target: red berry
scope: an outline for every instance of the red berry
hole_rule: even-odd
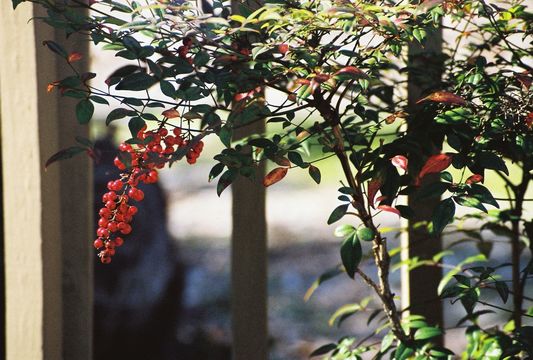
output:
[[[111,210],[114,210],[116,207],[116,203],[113,201],[108,201],[105,203],[105,207]]]
[[[118,230],[118,226],[117,222],[113,221],[112,221],[108,223],[107,228],[110,232],[116,232]]]
[[[95,240],[93,244],[96,249],[99,249],[103,247],[104,245],[103,241],[99,238]]]
[[[180,137],[181,133],[181,128],[175,128],[173,129],[173,133],[176,137]]]
[[[102,218],[100,219],[99,219],[98,223],[99,227],[107,227],[109,223],[108,219]]]
[[[106,255],[102,255],[101,257],[100,255],[100,260],[103,264],[107,264],[111,263],[111,257]]]
[[[114,240],[116,248],[117,247],[118,247],[122,246],[124,242],[123,238],[119,237],[116,237]]]
[[[109,235],[109,230],[108,230],[105,228],[101,227],[100,229],[99,227],[96,233],[98,237],[107,238]]]
[[[122,234],[127,235],[127,234],[131,233],[132,229],[130,225],[124,222],[122,222],[118,224],[119,229]]]
[[[104,218],[109,218],[111,216],[111,212],[106,206],[105,208],[101,208],[99,212],[99,215]]]
[[[132,216],[136,214],[138,212],[138,208],[135,206],[130,206],[128,209],[128,215]]]

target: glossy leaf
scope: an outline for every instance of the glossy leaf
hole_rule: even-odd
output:
[[[466,105],[466,100],[460,96],[446,91],[437,91],[417,101],[417,104],[428,101],[440,103],[452,104],[457,105]]]
[[[362,258],[362,251],[361,244],[354,233],[353,235],[346,237],[341,246],[340,250],[342,263],[345,268],[347,274],[350,278],[354,278],[357,269]]]
[[[94,111],[94,107],[93,103],[89,100],[88,99],[84,99],[79,102],[78,103],[76,107],[76,116],[79,124],[87,124],[91,119],[93,115]]]
[[[435,208],[432,218],[433,232],[436,235],[440,234],[446,225],[450,223],[453,219],[455,214],[455,204],[451,198],[439,202],[441,203]]]
[[[318,184],[320,184],[321,180],[321,174],[320,169],[312,165],[309,165],[309,169],[308,170],[309,174],[314,181]]]
[[[263,181],[263,185],[266,187],[270,186],[278,182],[283,179],[286,175],[288,171],[288,168],[284,167],[278,167],[269,172],[264,178]]]
[[[333,211],[330,215],[327,221],[328,225],[332,224],[341,219],[346,213],[348,209],[349,205],[350,204],[342,204],[344,205],[340,205],[336,208]]]
[[[85,147],[77,146],[72,146],[65,149],[63,149],[54,154],[46,161],[45,166],[45,171],[49,165],[57,161],[71,158],[74,156],[86,151],[87,150]]]

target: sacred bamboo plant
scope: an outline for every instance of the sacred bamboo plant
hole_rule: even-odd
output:
[[[444,331],[416,315],[403,318],[388,277],[393,263],[390,244],[375,219],[383,211],[409,219],[413,210],[399,202],[408,195],[422,201],[429,197],[442,197],[427,226],[431,234],[438,235],[453,221],[457,206],[487,211],[486,206],[500,207],[490,190],[482,184],[487,170],[502,175],[513,195],[510,210],[493,210],[485,228],[508,231],[512,248],[512,287],[497,272],[502,266],[487,264],[468,267],[468,258],[443,279],[442,296],[461,301],[467,314],[469,343],[463,358],[492,359],[533,356],[532,329],[521,321],[533,315],[523,310],[524,290],[533,266],[521,267],[520,254],[532,231],[531,221],[524,220],[523,204],[533,165],[531,49],[531,14],[523,1],[480,1],[430,0],[417,4],[406,1],[266,1],[262,7],[233,3],[234,13],[221,2],[214,1],[212,14],[203,14],[193,2],[181,0],[129,0],[118,2],[107,0],[32,0],[49,11],[43,21],[70,34],[79,33],[101,47],[132,63],[104,76],[108,88],[96,89],[89,81],[100,74],[77,72],[76,63],[84,54],[70,52],[52,40],[43,43],[68,63],[73,71],[72,76],[51,82],[48,89],[79,100],[75,113],[80,124],[87,124],[93,116],[95,103],[112,106],[105,122],[127,121],[132,136],[121,144],[115,163],[123,175],[109,183],[94,244],[103,263],[108,263],[131,229],[130,223],[137,210],[131,201],[141,201],[144,195],[137,184],[157,182],[158,169],[184,159],[192,165],[201,153],[205,136],[217,136],[225,147],[215,158],[208,180],[218,179],[219,194],[241,175],[269,186],[281,181],[289,172],[307,171],[314,182],[321,183],[320,160],[334,156],[342,169],[339,203],[326,223],[345,222],[335,233],[344,238],[340,250],[343,271],[352,278],[358,277],[375,291],[383,318],[375,330],[383,339],[379,344],[347,338],[316,350],[313,355],[326,355],[334,359],[360,358],[363,353],[406,359],[450,358],[454,354],[434,341]],[[404,74],[409,71],[406,49],[414,41],[424,46],[428,35],[438,29],[448,30],[455,42],[445,44],[442,56],[436,60],[444,74],[415,104],[407,104]],[[483,328],[478,319],[487,310],[477,310],[482,292],[496,288],[505,304],[510,293],[513,297],[512,322],[500,328]],[[49,163],[92,149],[89,140],[79,139],[80,144],[54,154]],[[267,132],[236,140],[234,132],[256,122],[266,122]],[[367,273],[358,268],[364,253],[362,243],[369,242],[374,271]],[[522,171],[521,183],[515,185],[503,158],[518,164]],[[278,165],[262,179],[253,179],[258,165],[268,160]],[[423,181],[429,174],[440,174],[440,181]],[[436,254],[432,260],[438,266],[443,254]],[[427,114],[421,123],[415,112]],[[494,308],[507,310],[504,303]],[[13,0],[14,6],[24,1]]]

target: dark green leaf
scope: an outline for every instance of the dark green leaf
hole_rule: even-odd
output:
[[[487,169],[491,169],[501,171],[508,175],[509,173],[507,167],[503,159],[496,154],[487,152],[484,152],[477,155],[476,160],[476,164],[481,167]]]
[[[76,107],[76,116],[79,124],[87,124],[91,119],[93,115],[94,111],[94,106],[91,101],[87,99],[84,99],[79,102],[78,103]]]
[[[350,278],[354,278],[357,268],[362,258],[362,250],[360,242],[354,234],[346,237],[341,246],[340,252],[341,256],[342,263],[346,270],[346,272]]]
[[[432,218],[433,230],[433,234],[437,235],[441,233],[445,226],[450,223],[453,219],[455,214],[455,204],[451,198],[439,202],[441,203],[435,208]]]
[[[140,50],[142,46],[141,45],[136,39],[131,36],[125,36],[122,38],[122,42],[125,47],[129,50],[135,53],[138,53]]]
[[[13,9],[16,9],[17,6],[24,1],[26,0],[12,0]]]
[[[101,104],[109,105],[109,102],[104,98],[99,96],[93,95],[89,97],[91,101]]]
[[[454,196],[453,199],[460,205],[469,207],[476,208],[485,212],[487,212],[487,210],[483,205],[478,199],[474,197],[464,196]]]
[[[135,117],[131,118],[128,124],[129,129],[132,136],[132,138],[136,138],[140,130],[146,125],[144,120],[142,118],[138,117]]]
[[[71,158],[76,155],[86,151],[86,147],[77,146],[73,146],[65,149],[63,149],[54,154],[47,160],[45,165],[45,169],[51,164],[57,161]]]
[[[171,98],[175,98],[176,92],[175,88],[174,87],[170,82],[165,80],[161,80],[160,83],[160,88],[163,94]]]
[[[337,347],[337,345],[333,343],[331,343],[322,346],[312,352],[309,356],[309,357],[313,357],[321,355],[324,355],[336,349]]]
[[[198,67],[204,66],[205,65],[209,62],[210,56],[207,52],[203,51],[199,51],[194,58],[194,64]]]
[[[94,146],[93,142],[88,139],[84,137],[78,136],[75,137],[76,142],[77,142],[82,145],[88,148],[90,148],[94,147]]]
[[[138,73],[134,73],[125,77],[116,87],[117,90],[121,90],[140,91],[145,90],[149,88],[157,82],[157,79],[145,73],[140,72]]]
[[[220,196],[223,191],[234,181],[238,174],[238,172],[234,169],[229,169],[222,174],[217,185],[217,195]]]
[[[127,116],[131,116],[136,114],[135,113],[134,111],[122,108],[118,108],[113,110],[108,114],[108,115],[106,119],[106,125],[109,125],[112,121],[123,118]]]
[[[328,219],[327,222],[328,225],[333,223],[339,220],[346,214],[349,204],[345,204],[339,206],[333,210]]]
[[[227,148],[231,147],[232,129],[228,126],[222,126],[219,131],[218,135],[221,141]]]
[[[225,165],[221,163],[218,163],[212,168],[209,174],[209,182],[211,181],[220,175],[220,174],[224,169]]]
[[[362,228],[357,229],[356,235],[359,240],[364,241],[371,241],[375,238],[375,234],[373,230],[369,228],[365,227],[360,227]]]
[[[317,184],[320,184],[321,180],[321,174],[320,170],[316,167],[312,165],[310,165],[309,168],[309,174],[312,178]]]
[[[55,42],[50,40],[45,40],[47,41],[43,41],[43,45],[45,45],[53,52],[65,58],[67,58],[68,54],[66,50],[59,44]]]
[[[470,195],[475,198],[484,203],[492,205],[496,207],[497,208],[499,208],[499,205],[490,192],[487,188],[481,185],[477,184],[471,184],[469,190],[467,190],[469,194]]]
[[[422,186],[415,194],[414,198],[417,200],[421,200],[430,198],[439,197],[449,188],[449,184],[441,182],[431,182]]]
[[[507,302],[509,294],[509,289],[507,285],[504,281],[496,281],[495,284],[496,289],[502,300],[505,304]]]
[[[298,167],[305,168],[308,166],[308,163],[304,162],[300,153],[292,151],[289,151],[287,155],[290,161],[294,164],[298,166]]]

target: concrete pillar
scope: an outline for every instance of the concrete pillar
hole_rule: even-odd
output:
[[[90,254],[90,202],[91,196],[89,161],[85,157],[53,165],[45,173],[44,164],[47,158],[61,148],[74,143],[73,134],[87,135],[87,128],[81,129],[76,123],[72,103],[65,103],[56,93],[47,94],[46,85],[65,74],[64,61],[42,46],[42,40],[55,40],[62,43],[65,37],[41,22],[28,20],[44,14],[41,9],[29,3],[21,4],[14,12],[10,1],[1,1],[0,12],[4,15],[0,28],[0,86],[2,151],[5,274],[6,282],[6,356],[7,360],[60,359],[91,359],[92,284]],[[86,46],[71,43],[66,48],[86,53]]]

